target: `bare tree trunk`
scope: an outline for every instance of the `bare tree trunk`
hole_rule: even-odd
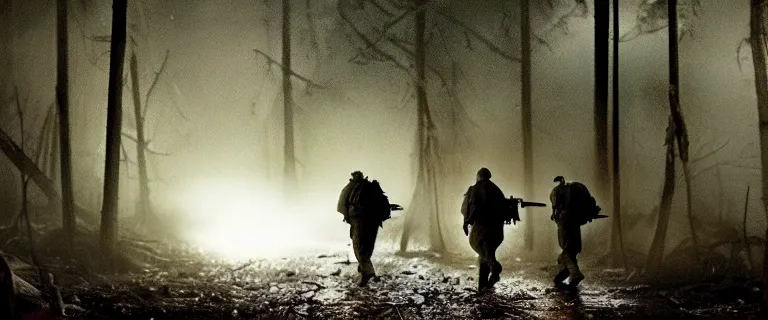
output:
[[[521,94],[521,109],[524,168],[525,198],[534,198],[534,192],[532,134],[532,116],[531,87],[531,55],[530,24],[530,0],[521,0],[521,7],[521,79],[522,83]],[[527,251],[533,251],[534,247],[534,233],[533,212],[529,209],[525,209],[525,218],[528,223],[525,223],[524,240],[524,246]]]
[[[609,33],[610,13],[608,0],[594,0],[595,20],[594,40],[595,54],[594,68],[595,76],[594,101],[594,118],[596,146],[595,152],[596,162],[596,170],[598,185],[598,196],[605,200],[609,189],[609,177],[610,173],[608,165],[610,156],[608,152],[608,139],[607,135],[608,127],[608,86],[609,64]]]
[[[26,175],[37,185],[53,205],[59,205],[61,201],[61,197],[55,188],[54,183],[22,150],[19,146],[15,144],[8,134],[0,128],[0,150],[16,167]],[[87,223],[92,224],[97,224],[95,214],[75,204],[74,207],[76,214]]]
[[[687,212],[689,220],[689,224],[693,245],[693,249],[700,266],[703,267],[699,252],[699,244],[695,230],[692,209],[692,188],[688,164],[688,138],[687,131],[680,105],[679,94],[678,30],[677,20],[677,0],[668,0],[669,42],[669,78],[670,82],[669,91],[669,99],[671,115],[674,122],[675,133],[679,156],[681,160],[686,187]]]
[[[297,181],[296,172],[295,156],[294,133],[294,121],[291,74],[291,41],[290,0],[282,0],[282,46],[283,96],[284,100],[283,104],[284,118],[284,179],[286,196],[292,194],[295,190]]]
[[[753,60],[753,65],[755,76],[755,85],[757,100],[757,105],[759,120],[762,172],[763,204],[764,208],[768,213],[768,75],[766,71],[766,52],[765,27],[764,23],[766,0],[750,0],[750,41]],[[768,307],[768,245],[764,247],[763,268],[763,287],[764,307]],[[766,239],[768,239],[768,226],[766,229]]]
[[[671,207],[674,194],[675,184],[675,134],[674,121],[670,115],[668,122],[665,141],[666,148],[665,167],[665,176],[661,201],[659,208],[657,224],[651,246],[650,247],[646,262],[646,271],[650,274],[655,274],[662,261],[665,249],[665,241],[671,213]]]
[[[59,120],[60,148],[61,152],[60,159],[61,174],[63,227],[65,239],[71,246],[76,229],[76,223],[74,211],[74,205],[72,185],[70,141],[69,126],[69,99],[68,91],[69,87],[68,76],[68,41],[67,12],[68,1],[64,0],[57,0],[57,77],[56,94],[58,107]]]
[[[9,265],[2,254],[0,254],[0,318],[5,319],[19,319],[18,314],[16,312],[16,291],[14,285],[14,277]]]
[[[102,249],[108,260],[112,261],[115,246],[118,235],[118,205],[119,183],[120,150],[122,115],[122,90],[123,86],[122,79],[123,74],[126,36],[127,0],[113,0],[113,6],[108,94],[108,102],[105,169],[100,241]]]
[[[138,64],[135,51],[131,53],[130,64],[130,70],[132,86],[132,94],[134,109],[134,114],[136,121],[136,141],[137,163],[139,175],[139,210],[141,215],[139,223],[146,224],[151,213],[151,209],[149,197],[149,182],[147,170],[146,151],[146,144],[144,128],[144,116],[141,111],[141,99],[138,72]]]
[[[613,187],[613,207],[614,215],[612,229],[612,233],[611,250],[613,254],[613,262],[616,266],[620,261],[625,270],[627,270],[627,263],[623,240],[621,217],[621,190],[620,167],[620,132],[619,93],[619,40],[620,36],[619,29],[619,0],[613,0],[612,4],[613,8],[613,26],[614,30],[613,39],[612,104],[612,131],[613,135],[612,139],[613,177],[612,185]]]
[[[14,76],[14,50],[13,39],[14,35],[13,18],[13,5],[11,0],[0,0],[0,30],[6,30],[0,34],[0,57],[4,57],[0,61],[0,74],[3,74],[7,81],[0,82],[0,97],[6,98],[11,95],[12,85],[15,81]],[[0,111],[4,111],[2,108],[6,106],[0,106]]]
[[[429,212],[428,221],[428,230],[429,250],[436,252],[445,252],[445,246],[440,225],[440,210],[438,204],[438,191],[436,167],[438,148],[435,136],[435,127],[429,107],[426,91],[426,47],[425,40],[426,18],[425,10],[421,10],[415,13],[415,59],[417,106],[417,124],[418,168],[416,186],[411,204],[412,208],[406,216],[400,246],[400,251],[406,251],[415,219],[416,210],[424,210]],[[422,5],[425,0],[417,0],[415,5]]]

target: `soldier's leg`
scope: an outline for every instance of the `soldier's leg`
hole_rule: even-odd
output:
[[[483,290],[489,287],[489,277],[491,270],[489,265],[485,257],[478,257],[479,274],[478,275],[478,290]]]
[[[469,238],[471,247],[478,255],[477,261],[478,263],[478,290],[482,290],[486,288],[488,284],[488,279],[490,272],[490,267],[487,260],[486,251],[484,248],[484,243],[482,235],[483,231],[481,226],[475,225],[470,232]]]
[[[556,287],[557,286],[560,285],[563,281],[567,279],[570,274],[569,270],[566,263],[567,257],[566,258],[567,253],[564,251],[559,255],[558,260],[559,271],[557,274],[554,279],[554,283]]]
[[[503,239],[503,228],[502,230],[498,230],[491,240],[490,238],[486,246],[487,256],[490,269],[491,273],[489,280],[488,286],[493,287],[500,279],[500,275],[502,271],[502,266],[498,260],[497,261],[496,252],[497,248],[499,247]]]
[[[584,279],[584,275],[580,271],[577,260],[577,253],[573,252],[570,252],[567,254],[568,258],[568,269],[570,273],[570,277],[569,286],[574,288]]]
[[[375,276],[375,270],[372,263],[371,258],[373,254],[376,239],[378,231],[378,226],[371,223],[368,223],[365,227],[364,233],[362,236],[360,256],[361,262],[361,272],[365,275],[370,277]]]
[[[495,256],[495,252],[494,251],[492,258],[488,260],[490,261],[488,263],[490,271],[490,276],[488,282],[488,287],[493,287],[499,280],[500,282],[500,275],[502,271],[502,266]]]
[[[363,233],[361,229],[361,223],[355,219],[350,220],[350,237],[352,241],[352,245],[355,257],[358,262],[357,270],[362,273],[363,267],[363,260],[362,253],[363,249],[362,242],[363,244],[362,237]]]

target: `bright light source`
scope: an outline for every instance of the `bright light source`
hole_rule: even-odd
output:
[[[311,202],[307,204],[297,204],[291,209],[284,207],[278,190],[269,189],[253,184],[231,181],[208,181],[191,187],[182,204],[189,218],[190,225],[184,235],[189,242],[207,252],[214,253],[231,260],[246,260],[250,258],[286,256],[300,250],[345,250],[348,236],[344,231],[344,224],[340,222],[340,215],[333,215],[335,207],[328,203]],[[317,241],[319,237],[335,241]],[[320,231],[327,232],[322,237]],[[328,236],[329,230],[332,236]]]

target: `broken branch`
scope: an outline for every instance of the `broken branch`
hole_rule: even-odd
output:
[[[319,89],[325,89],[326,87],[322,85],[318,84],[307,78],[299,74],[294,71],[289,69],[288,72],[289,74],[305,83],[308,87],[315,87]],[[270,63],[278,65],[281,68],[285,68],[281,63],[274,59],[264,52],[255,48],[253,51],[260,55],[265,57]]]
[[[515,62],[521,62],[521,58],[514,57],[503,50],[497,46],[487,38],[475,30],[456,18],[446,13],[441,10],[435,10],[436,13],[444,18],[448,21],[462,28],[467,33],[477,39],[493,52],[497,54],[507,60]]]
[[[146,115],[149,103],[148,102],[153,92],[153,91],[157,84],[162,73],[163,73],[168,61],[169,57],[169,50],[166,50],[164,58],[159,69],[155,74],[155,76],[147,92],[144,103],[144,109],[142,112],[142,117],[145,117]]]

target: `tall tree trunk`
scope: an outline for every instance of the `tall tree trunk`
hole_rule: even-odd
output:
[[[291,41],[290,0],[283,0],[282,3],[282,69],[283,92],[284,130],[284,179],[286,196],[293,193],[296,187],[296,173],[295,156],[294,133],[294,121],[291,74]]]
[[[521,83],[521,109],[524,168],[525,198],[534,198],[534,193],[532,135],[531,69],[531,51],[530,28],[530,0],[521,0]],[[527,251],[533,251],[534,245],[534,233],[533,212],[529,209],[525,209],[525,218],[528,223],[525,223],[524,240],[524,246]]]
[[[13,42],[14,34],[13,21],[13,5],[11,0],[0,0],[0,30],[6,30],[0,34],[0,58],[0,74],[4,75],[6,80],[1,82],[0,83],[0,97],[5,98],[9,97],[12,92],[12,85],[15,81],[14,76],[14,65],[13,61],[14,57]],[[4,111],[1,109],[6,106],[0,107],[0,111]]]
[[[144,127],[144,116],[141,111],[141,99],[139,82],[137,57],[135,51],[131,53],[130,64],[130,70],[132,86],[132,94],[134,110],[134,116],[136,120],[136,141],[137,163],[139,174],[139,200],[140,220],[142,224],[146,224],[151,213],[151,209],[149,197],[149,182],[147,170],[146,151],[146,145]]]
[[[105,169],[100,241],[102,249],[109,260],[113,258],[113,254],[118,235],[118,205],[119,183],[120,150],[122,115],[122,90],[123,86],[122,79],[124,63],[126,36],[127,0],[113,0],[113,6],[109,77],[108,90],[108,109],[107,116]]]
[[[76,221],[74,211],[74,205],[72,185],[71,160],[69,125],[68,66],[68,42],[67,11],[68,1],[64,0],[57,0],[57,74],[56,95],[59,112],[60,156],[62,199],[63,228],[66,241],[71,245],[76,229]]]
[[[665,241],[671,213],[671,207],[674,194],[675,184],[675,125],[671,115],[668,119],[668,125],[666,131],[665,146],[666,144],[665,169],[665,176],[661,200],[658,212],[658,218],[654,236],[647,256],[646,265],[646,271],[650,274],[655,274],[661,263],[665,249]]]
[[[750,0],[750,41],[753,60],[753,65],[755,76],[755,85],[757,100],[757,106],[759,118],[759,127],[761,152],[762,174],[763,200],[764,209],[768,212],[768,75],[766,71],[766,53],[765,24],[764,24],[766,0]],[[768,245],[766,245],[764,250],[763,267],[763,287],[764,307],[768,307]],[[766,239],[768,239],[768,226],[766,229]]]
[[[620,167],[620,133],[619,94],[619,40],[620,36],[619,29],[619,0],[612,0],[613,12],[613,45],[612,98],[612,136],[613,179],[612,183],[613,189],[613,206],[614,216],[612,228],[612,235],[611,250],[613,254],[613,261],[616,266],[620,262],[626,271],[627,264],[623,240],[621,218],[621,190]]]
[[[598,197],[605,199],[609,189],[609,177],[610,173],[608,165],[610,156],[608,152],[608,87],[609,65],[609,33],[610,13],[608,0],[594,0],[595,16],[594,44],[595,52],[594,70],[595,74],[594,101],[594,119],[596,146],[595,152],[596,162],[596,170],[598,185]]]
[[[678,148],[678,153],[681,160],[686,188],[687,216],[688,214],[690,231],[693,245],[693,251],[702,269],[704,268],[699,251],[699,244],[695,230],[692,209],[692,188],[689,169],[688,168],[688,137],[687,130],[681,109],[679,95],[679,72],[677,10],[677,0],[668,0],[668,9],[669,33],[668,37],[669,43],[669,99],[671,115],[674,122],[676,141]]]
[[[445,244],[440,226],[440,210],[438,204],[438,192],[436,167],[438,148],[435,136],[435,127],[429,107],[426,91],[426,46],[425,42],[426,14],[425,10],[417,11],[414,18],[415,36],[415,64],[416,78],[415,82],[417,98],[417,122],[418,168],[416,186],[409,213],[406,216],[400,246],[400,251],[406,251],[415,219],[414,213],[419,210],[430,212],[427,219],[429,251],[440,252],[445,252]],[[423,5],[425,0],[415,0],[417,6]]]

